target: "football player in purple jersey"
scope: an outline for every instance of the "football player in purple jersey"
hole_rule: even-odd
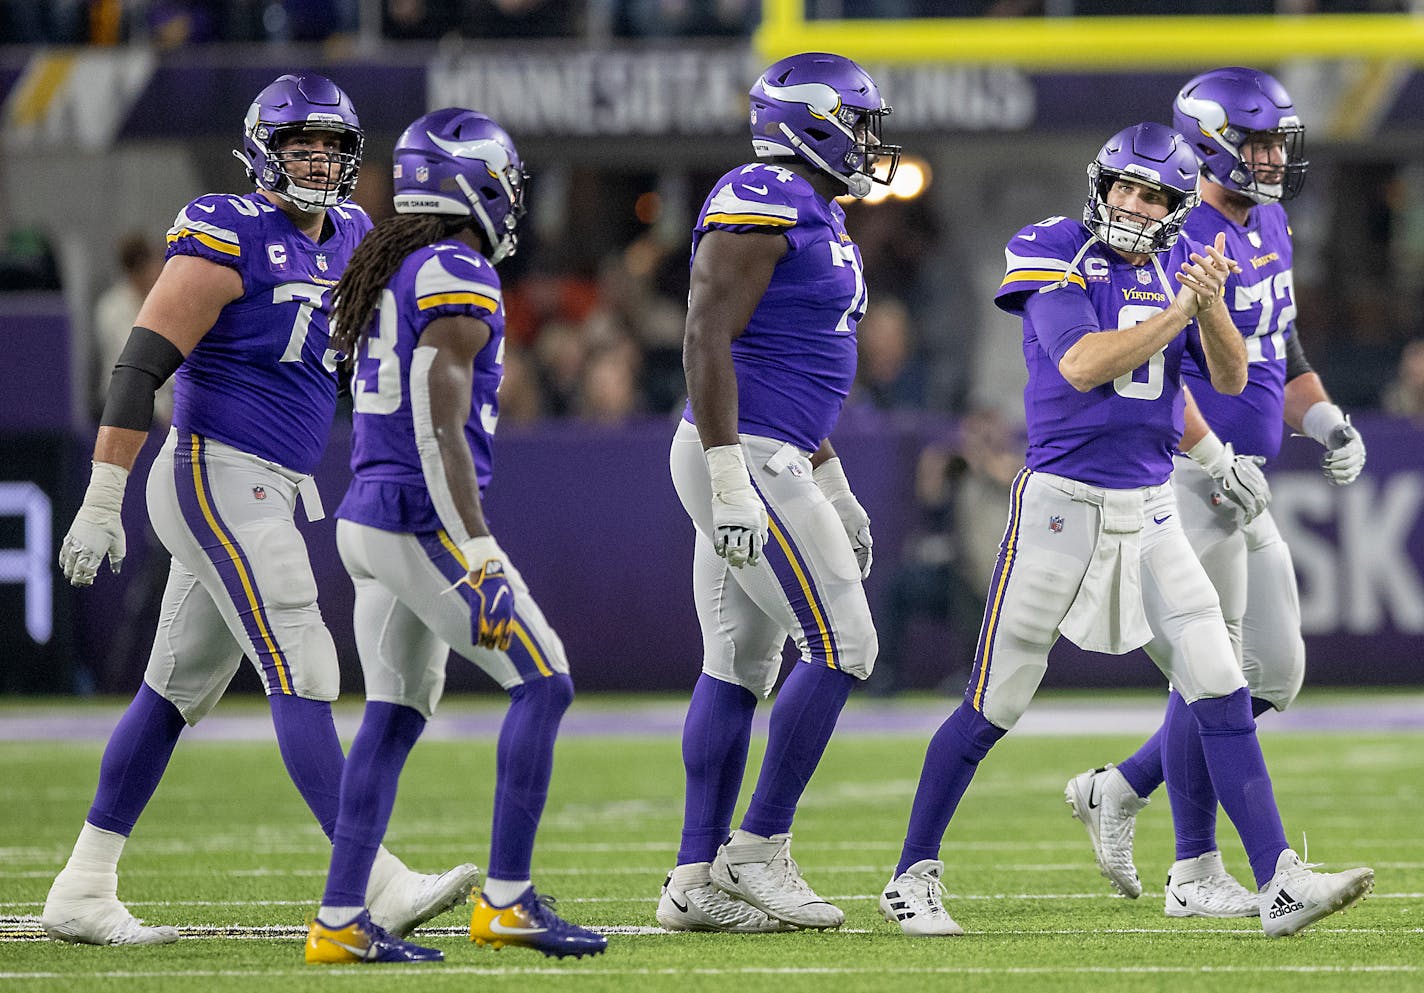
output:
[[[844,56],[808,52],[781,60],[767,69],[750,90],[750,124],[756,161],[727,171],[707,197],[694,230],[684,360],[689,401],[672,444],[669,466],[678,495],[696,530],[692,588],[704,641],[704,659],[684,725],[685,811],[677,864],[664,885],[656,917],[668,929],[745,932],[838,927],[845,914],[811,890],[790,855],[792,818],[853,685],[871,674],[878,645],[862,583],[871,566],[870,524],[828,439],[855,377],[857,325],[868,300],[859,250],[847,233],[838,196],[864,197],[876,181],[889,182],[900,148],[879,143],[881,121],[890,112],[873,78]],[[738,830],[728,833],[745,770],[753,711],[775,685],[788,636],[800,653],[772,708],[768,743],[756,789]]]
[[[1029,440],[1026,465],[1011,488],[1010,512],[965,698],[929,742],[899,864],[880,898],[881,911],[913,936],[962,934],[943,906],[939,851],[944,833],[980,761],[1024,713],[1046,669],[1049,650],[1061,634],[1087,650],[1120,654],[1144,646],[1200,725],[1205,770],[1246,847],[1260,889],[1258,911],[1267,935],[1288,935],[1364,897],[1374,881],[1371,869],[1315,874],[1289,849],[1255,731],[1250,698],[1211,582],[1186,539],[1172,486],[1173,451],[1184,430],[1179,398],[1183,368],[1189,360],[1219,393],[1238,396],[1248,383],[1247,350],[1222,299],[1221,289],[1238,264],[1224,253],[1224,231],[1203,248],[1181,233],[1199,198],[1198,162],[1187,140],[1167,126],[1144,122],[1110,137],[1088,170],[1090,191],[1081,222],[1058,216],[1024,227],[1006,245],[1007,272],[996,297],[997,306],[1022,318],[1028,381],[1024,394]]]
[[[114,368],[94,451],[91,482],[59,553],[64,575],[76,586],[90,586],[104,558],[118,574],[125,551],[121,506],[127,477],[148,434],[155,390],[177,371],[173,427],[147,478],[150,523],[173,558],[144,682],[112,734],[102,758],[97,792],[71,857],[52,885],[40,920],[54,939],[93,944],[156,944],[177,940],[177,928],[142,926],[117,898],[117,863],[129,834],[157,787],[184,727],[201,721],[222,696],[244,655],[251,660],[265,686],[280,750],[293,782],[329,837],[335,829],[343,755],[330,710],[340,682],[335,647],[318,608],[315,581],[294,511],[300,499],[310,521],[323,516],[311,475],[327,439],[338,392],[327,327],[333,285],[371,223],[361,208],[345,204],[357,181],[364,135],[348,96],[329,79],[311,74],[281,76],[258,94],[245,116],[243,161],[256,191],[245,195],[203,195],[184,207],[169,231],[166,263]],[[477,869],[469,864],[436,877],[416,874],[384,850],[368,894],[377,923],[400,935],[464,899]]]
[[[1199,241],[1225,231],[1227,254],[1242,264],[1225,282],[1225,303],[1248,348],[1248,383],[1239,396],[1216,392],[1193,361],[1183,364],[1183,380],[1193,398],[1173,475],[1183,527],[1219,596],[1227,627],[1243,668],[1255,717],[1291,704],[1304,680],[1304,648],[1297,585],[1290,552],[1264,503],[1270,493],[1262,479],[1250,488],[1261,494],[1260,506],[1238,506],[1235,498],[1249,488],[1232,485],[1239,471],[1248,481],[1260,474],[1254,465],[1277,455],[1285,423],[1325,446],[1323,472],[1334,485],[1351,484],[1364,466],[1365,448],[1359,433],[1333,402],[1304,356],[1296,329],[1290,224],[1281,203],[1297,195],[1305,178],[1304,130],[1289,94],[1273,77],[1257,69],[1230,67],[1205,72],[1186,83],[1174,102],[1174,124],[1191,144],[1202,166],[1202,203],[1188,216],[1185,231]],[[1170,916],[1232,917],[1258,914],[1257,895],[1226,872],[1215,840],[1217,799],[1205,766],[1199,728],[1179,693],[1171,692],[1164,725],[1128,760],[1075,776],[1064,792],[1075,816],[1087,826],[1102,871],[1120,892],[1135,899],[1142,890],[1131,851],[1136,814],[1156,788],[1166,780],[1176,833],[1176,860],[1166,880],[1165,912]]]
[[[381,223],[352,258],[337,290],[335,346],[352,357],[355,422],[352,482],[338,511],[337,544],[356,589],[355,626],[367,693],[366,709],[345,767],[331,864],[321,908],[307,936],[306,962],[417,961],[442,956],[430,948],[393,958],[370,950],[367,876],[390,818],[402,766],[441,698],[450,649],[488,673],[511,697],[498,742],[489,870],[473,911],[468,935],[478,944],[524,946],[558,957],[600,953],[608,939],[562,919],[530,883],[532,851],[550,780],[556,732],[574,693],[564,647],[492,534],[482,511],[482,495],[490,480],[505,343],[505,313],[496,263],[514,253],[527,176],[509,134],[485,114],[449,107],[420,117],[398,138],[394,154],[394,217]]]

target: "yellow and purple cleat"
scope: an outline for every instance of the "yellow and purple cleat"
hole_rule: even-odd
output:
[[[496,949],[511,946],[532,948],[552,957],[595,955],[607,949],[607,938],[593,931],[565,921],[554,912],[552,898],[538,895],[531,885],[515,902],[503,907],[493,906],[482,892],[473,908],[470,926],[470,939],[479,945],[489,945]]]
[[[368,911],[363,910],[354,920],[340,927],[329,926],[318,918],[310,926],[305,947],[305,961],[309,964],[402,963],[443,961],[443,954],[440,950],[423,947],[396,937],[372,922]]]

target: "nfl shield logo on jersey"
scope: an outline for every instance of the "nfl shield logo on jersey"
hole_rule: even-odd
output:
[[[315,264],[319,271],[324,272],[328,271],[329,265],[327,255],[323,253],[317,253],[315,256]]]
[[[265,500],[267,496],[264,486],[252,486],[252,494],[255,500]]]
[[[1065,519],[1059,515],[1054,515],[1050,517],[1048,525],[1050,531],[1054,533],[1060,533],[1064,530]]]
[[[1152,276],[1147,267],[1142,267],[1136,270],[1136,277],[1139,283],[1143,285],[1150,284]]]

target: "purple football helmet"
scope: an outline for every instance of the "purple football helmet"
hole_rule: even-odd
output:
[[[880,143],[882,119],[891,112],[873,79],[853,61],[835,54],[805,53],[784,58],[767,69],[750,90],[750,123],[754,152],[760,159],[797,155],[845,183],[851,195],[860,198],[869,194],[873,181],[888,185],[898,165],[902,147]]]
[[[302,75],[283,75],[262,90],[248,109],[244,123],[244,151],[233,153],[246,165],[249,179],[258,187],[275,193],[301,209],[311,213],[340,204],[350,197],[356,185],[365,138],[351,101],[339,87],[326,77],[310,73]],[[282,145],[297,131],[335,132],[339,138],[341,151],[326,156],[333,162],[326,182],[319,188],[300,185],[287,167],[296,162],[307,162],[320,153],[307,150],[283,150]]]
[[[414,121],[398,139],[394,153],[394,206],[397,213],[428,213],[475,218],[486,238],[493,264],[515,253],[517,244],[516,225],[525,212],[524,197],[527,176],[511,137],[494,121],[482,113],[460,108],[446,108],[430,112]]]
[[[1187,141],[1169,126],[1146,121],[1124,129],[1108,140],[1088,168],[1089,196],[1084,209],[1083,222],[1098,239],[1123,252],[1142,254],[1166,252],[1176,243],[1187,215],[1199,201],[1199,164]],[[1108,193],[1119,178],[1143,183],[1166,193],[1168,197],[1168,213],[1161,219],[1108,206]]]
[[[1174,101],[1174,125],[1192,144],[1209,180],[1262,204],[1295,198],[1302,188],[1309,162],[1304,159],[1305,132],[1289,95],[1277,80],[1262,71],[1240,67],[1225,67],[1200,74],[1185,84]],[[1280,165],[1273,161],[1258,174],[1243,155],[1243,146],[1252,141],[1279,149]]]

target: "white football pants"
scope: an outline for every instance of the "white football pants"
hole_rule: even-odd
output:
[[[339,690],[339,671],[334,644],[318,607],[316,585],[304,540],[293,519],[300,484],[306,477],[219,442],[173,430],[155,460],[146,483],[151,525],[173,558],[144,682],[175,706],[190,725],[198,723],[221,698],[244,655],[252,661],[268,694],[288,694],[320,701],[335,701]]]
[[[803,661],[840,669],[862,680],[870,675],[879,648],[856,557],[837,514],[813,480],[809,455],[780,440],[745,434],[739,436],[751,479],[769,512],[770,532],[758,563],[734,569],[712,549],[711,481],[696,427],[682,420],[670,450],[670,469],[676,492],[697,530],[693,568],[693,591],[704,643],[703,671],[720,680],[739,685],[763,697],[772,692],[779,673],[782,648],[788,635],[793,638]]]
[[[478,666],[506,690],[524,682],[569,671],[564,646],[546,620],[517,569],[507,559],[504,563],[507,578],[515,597],[515,617],[510,647],[503,651],[477,646],[474,636],[478,625],[478,594],[466,584],[450,587],[468,573],[468,563],[443,531],[419,535],[386,531],[340,519],[337,524],[337,547],[355,587],[354,627],[368,699],[408,706],[431,718],[443,693],[448,655],[451,650]]]
[[[998,728],[1011,729],[1025,711],[1045,673],[1049,651],[1060,635],[1059,627],[1080,593],[1100,537],[1103,489],[1024,468],[1015,479],[1010,492],[1010,516],[991,583],[985,617],[965,698]],[[1142,530],[1138,536],[1141,604],[1152,635],[1146,651],[1187,702],[1229,695],[1245,685],[1213,588],[1183,532],[1172,487],[1169,483],[1130,492],[1141,494]],[[1105,612],[1115,615],[1132,606],[1120,603],[1119,587],[1110,584],[1086,592],[1097,597]],[[1104,655],[1101,665],[1118,665]]]
[[[1223,614],[1252,696],[1263,699],[1279,710],[1285,710],[1295,698],[1304,680],[1305,646],[1302,637],[1298,585],[1289,549],[1268,510],[1243,527],[1234,504],[1215,496],[1218,486],[1193,460],[1179,456],[1173,476],[1184,529],[1220,598]]]

